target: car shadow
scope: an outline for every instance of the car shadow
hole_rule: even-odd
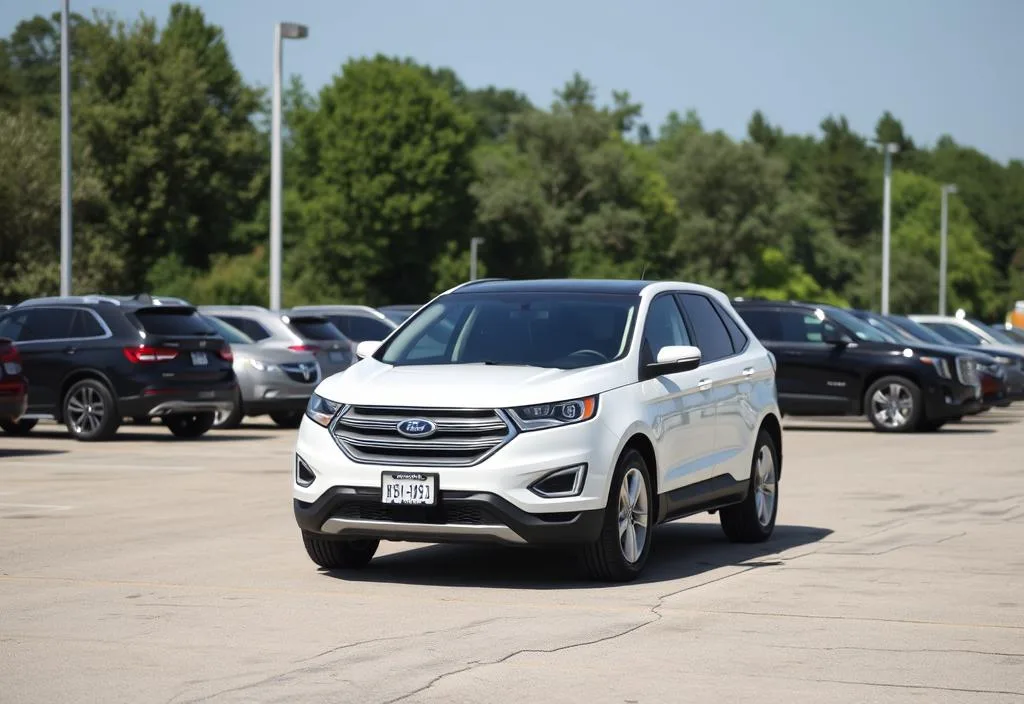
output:
[[[804,425],[788,424],[784,426],[785,432],[836,433],[871,433],[882,434],[869,425],[865,426],[853,425]],[[965,434],[991,434],[997,432],[991,428],[975,427],[966,427],[960,424],[946,424],[941,428],[931,433],[909,433],[903,434],[911,436],[924,435],[933,436]]]
[[[326,576],[349,581],[435,586],[532,589],[541,590],[553,589],[600,588],[616,585],[588,580],[577,550],[464,544],[460,545],[437,544],[377,557],[367,567],[357,571],[320,570]],[[789,549],[818,542],[832,533],[830,529],[804,526],[778,525],[770,541],[758,544],[735,544],[728,541],[718,525],[676,522],[660,526],[655,530],[651,555],[644,571],[634,584],[657,583],[687,578],[722,567],[733,566],[761,567],[776,565],[781,562],[765,558]]]
[[[212,430],[197,438],[179,438],[175,436],[168,430],[160,426],[154,426],[152,431],[134,432],[126,432],[120,431],[108,442],[136,442],[140,441],[190,443],[201,442],[224,442],[270,439],[274,436],[256,434],[234,435]],[[27,440],[32,438],[49,439],[73,439],[67,430],[55,426],[52,430],[46,430],[34,429],[29,435],[23,436],[21,440]],[[128,425],[127,427],[140,427]]]
[[[0,459],[9,458],[42,456],[63,454],[67,453],[67,450],[45,449],[6,448],[0,448]]]

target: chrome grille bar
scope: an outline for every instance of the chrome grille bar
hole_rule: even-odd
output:
[[[352,405],[344,407],[329,428],[339,448],[351,459],[360,463],[403,466],[470,466],[481,462],[513,438],[516,432],[513,424],[501,410],[486,409],[393,407]],[[425,437],[407,437],[398,432],[399,423],[411,419],[428,419],[435,427],[434,432]]]

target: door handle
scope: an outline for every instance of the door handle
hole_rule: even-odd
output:
[[[66,347],[64,351],[65,354],[72,355],[76,353],[77,348],[73,347]]]
[[[710,389],[712,385],[712,381],[709,377],[698,381],[697,386],[698,390],[704,391]]]
[[[748,367],[744,369],[743,368],[742,374],[744,377],[748,377],[752,376],[754,372],[754,368],[752,367]]]

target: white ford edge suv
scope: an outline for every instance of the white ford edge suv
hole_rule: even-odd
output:
[[[654,525],[703,511],[718,511],[725,534],[733,541],[763,541],[772,534],[776,518],[783,449],[773,360],[719,291],[693,284],[640,281],[485,281],[459,285],[426,305],[383,342],[361,342],[358,364],[321,382],[312,397],[298,434],[294,472],[294,510],[309,557],[323,568],[357,568],[370,562],[381,539],[427,542],[491,541],[508,544],[578,544],[594,579],[629,581],[641,572],[650,553]]]

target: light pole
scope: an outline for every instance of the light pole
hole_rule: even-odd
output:
[[[271,195],[270,268],[270,308],[275,311],[281,308],[281,260],[282,238],[282,137],[281,133],[282,113],[282,47],[283,39],[302,39],[308,36],[308,27],[293,23],[276,23],[274,34],[273,96],[272,113]]]
[[[61,153],[62,157],[61,172],[61,232],[60,255],[60,296],[67,296],[71,295],[72,261],[71,165],[70,57],[69,0],[63,0],[61,18]]]
[[[889,314],[890,251],[890,224],[892,155],[899,151],[899,145],[895,143],[887,143],[883,145],[884,151],[884,189],[883,204],[882,269],[881,312],[884,316]]]
[[[470,243],[471,247],[470,258],[470,280],[473,281],[477,279],[477,270],[478,246],[484,242],[484,238],[480,237],[473,237]]]
[[[946,184],[941,187],[940,252],[938,314],[944,316],[946,312],[947,280],[947,250],[948,218],[948,196],[957,192],[956,184]]]

